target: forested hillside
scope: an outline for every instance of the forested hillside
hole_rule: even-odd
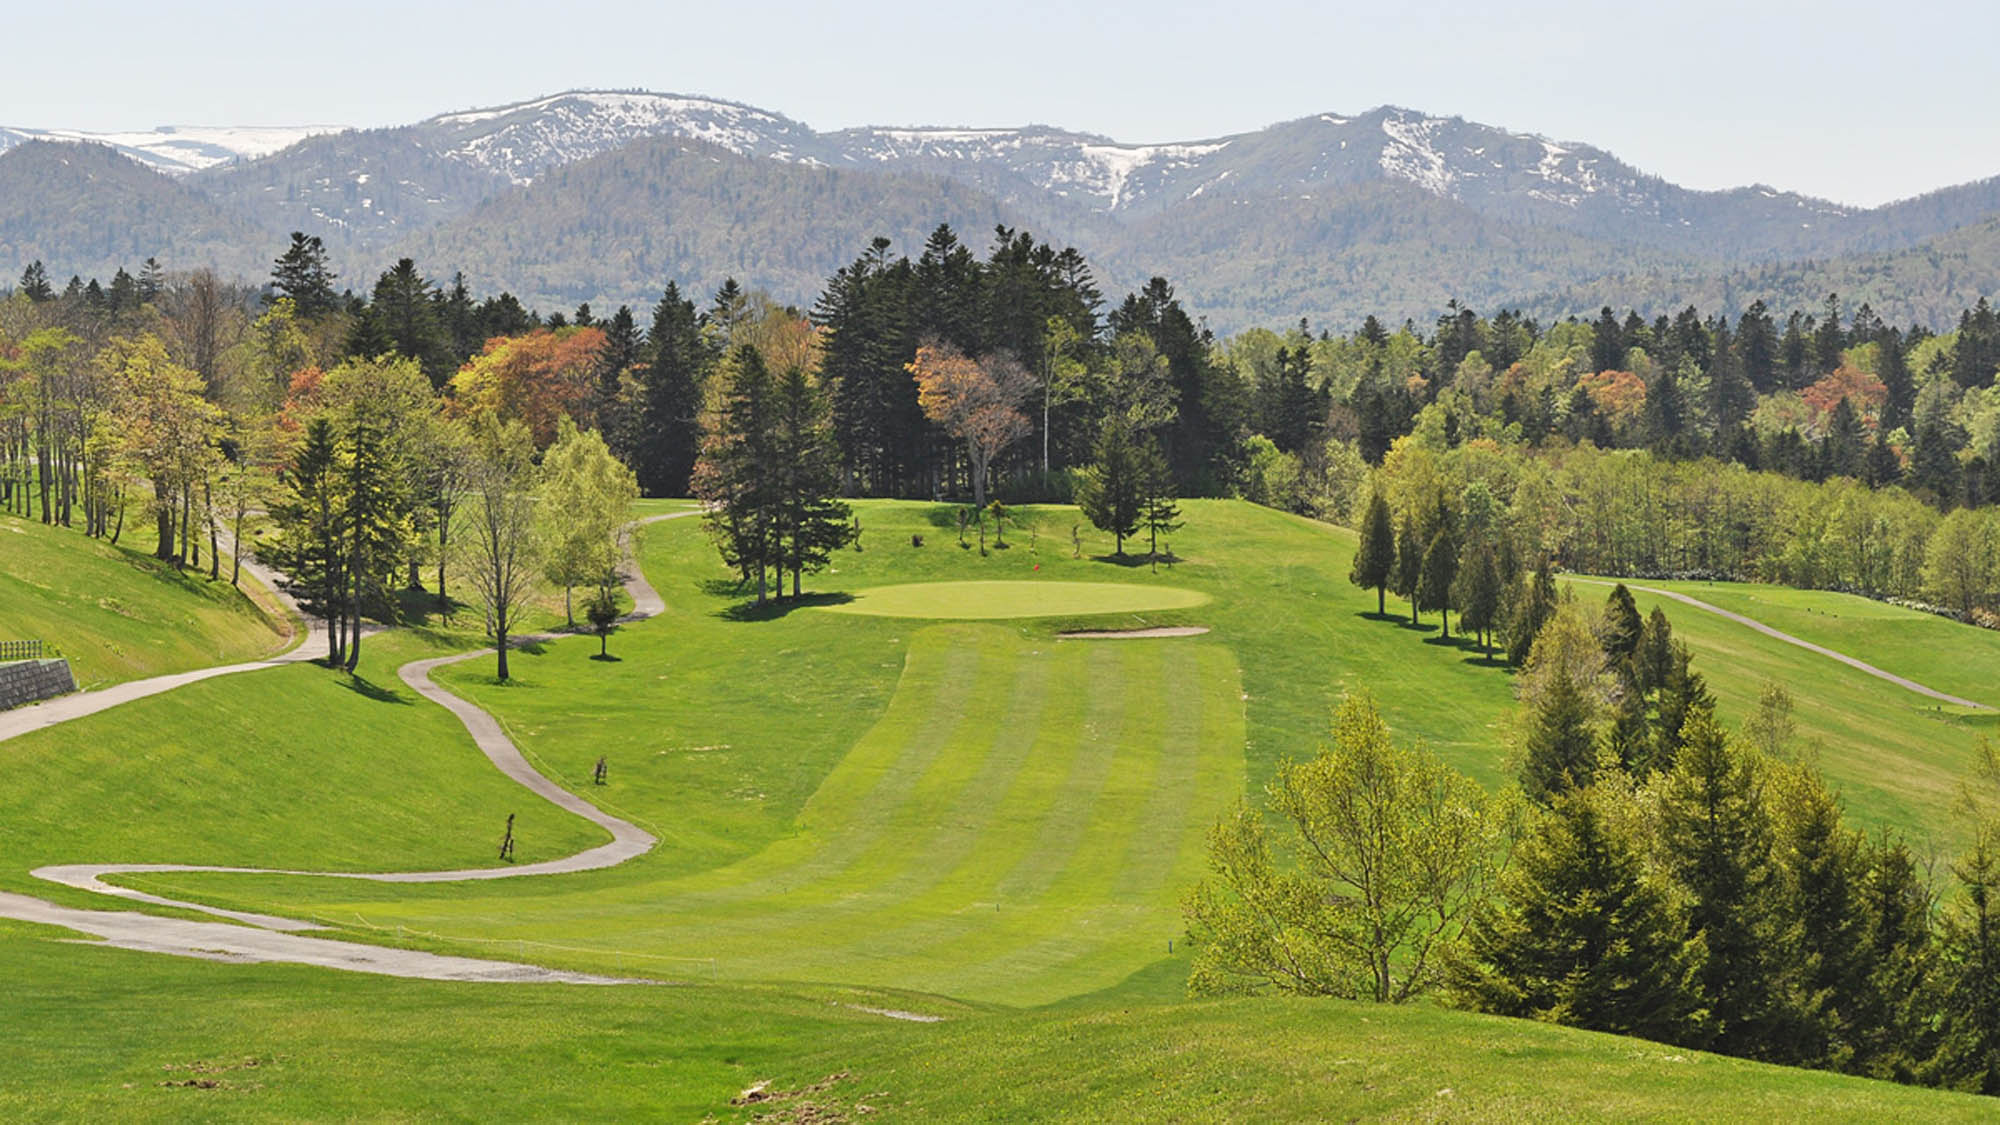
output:
[[[395,128],[313,135],[274,153],[260,136],[241,140],[243,159],[158,160],[142,145],[124,150],[185,177],[176,181],[99,149],[95,187],[50,170],[22,130],[0,131],[0,208],[40,217],[32,233],[0,234],[0,267],[11,272],[38,258],[59,275],[109,272],[116,250],[185,270],[207,265],[246,282],[260,275],[226,240],[203,235],[218,223],[273,240],[294,229],[322,238],[337,272],[355,278],[405,254],[541,304],[632,302],[669,271],[706,290],[729,276],[803,306],[859,240],[881,234],[908,248],[939,220],[977,231],[997,221],[1030,226],[1090,253],[1107,285],[1128,289],[1169,274],[1218,332],[1297,320],[1350,326],[1372,312],[1389,323],[1433,318],[1452,299],[1477,307],[1514,307],[1545,319],[1592,311],[1603,300],[1658,311],[1695,304],[1733,315],[1754,299],[1805,305],[1834,290],[1871,301],[1884,316],[1938,328],[2000,284],[1989,223],[2000,213],[2000,179],[1981,180],[1868,210],[1761,186],[1696,192],[1644,173],[1599,148],[1386,105],[1355,116],[1322,113],[1231,136],[1144,145],[1058,128],[859,128],[823,133],[784,115],[720,99],[633,91],[575,91],[504,106],[460,111]],[[665,154],[699,152],[717,166],[704,175]]]

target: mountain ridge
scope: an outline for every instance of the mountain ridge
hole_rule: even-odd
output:
[[[1895,256],[2000,215],[2000,176],[1867,209],[1759,185],[1717,190],[1685,189],[1593,146],[1385,104],[1358,114],[1317,113],[1226,136],[1138,145],[1061,127],[862,126],[822,132],[781,113],[722,98],[637,90],[575,90],[437,114],[407,125],[304,135],[279,150],[162,171],[247,230],[320,234],[350,277],[398,254],[455,247],[466,260],[423,263],[447,274],[472,262],[526,299],[599,299],[665,279],[613,276],[593,262],[556,263],[507,233],[464,224],[490,206],[564,245],[615,249],[586,217],[538,214],[565,193],[535,193],[540,179],[566,169],[568,195],[590,197],[628,226],[643,219],[628,203],[649,193],[615,154],[661,137],[709,147],[705,159],[733,161],[729,178],[675,176],[697,199],[651,197],[707,255],[671,258],[707,276],[728,260],[786,263],[769,278],[744,277],[794,300],[802,271],[829,272],[865,246],[865,235],[841,257],[810,263],[782,245],[732,246],[692,227],[740,214],[734,195],[809,208],[778,223],[751,222],[763,238],[878,225],[902,233],[916,199],[944,200],[925,180],[949,181],[952,214],[998,216],[1088,252],[1120,286],[1164,272],[1197,301],[1213,298],[1217,325],[1434,313],[1449,296],[1484,303],[1556,300],[1595,278],[1707,278],[1856,256]],[[837,171],[863,177],[817,193],[786,169]],[[533,276],[572,280],[545,289],[506,272],[540,258]],[[1947,287],[1991,286],[1984,266]],[[0,149],[18,146],[26,131],[0,129]],[[104,204],[106,225],[123,222],[114,204]],[[836,198],[847,212],[810,211]],[[877,197],[853,187],[875,176]],[[97,267],[85,244],[78,266]]]

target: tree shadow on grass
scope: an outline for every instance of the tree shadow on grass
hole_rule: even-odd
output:
[[[604,654],[593,654],[588,658],[592,661],[608,663],[617,663],[622,662],[622,657],[614,654],[602,653]]]
[[[771,599],[760,605],[753,600],[733,604],[718,611],[717,616],[736,622],[760,622],[780,619],[799,609],[846,604],[855,600],[854,595],[846,592],[811,593],[797,598]]]
[[[411,704],[411,700],[382,685],[378,684],[359,674],[350,674],[342,682],[344,687],[374,702],[407,705]]]
[[[1183,558],[1169,551],[1155,555],[1148,553],[1111,554],[1091,556],[1091,561],[1132,569],[1152,566],[1156,564],[1163,564],[1170,567],[1176,563],[1185,562]]]

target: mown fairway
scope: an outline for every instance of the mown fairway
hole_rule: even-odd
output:
[[[0,515],[0,640],[39,639],[55,642],[69,660],[79,686],[86,689],[148,676],[258,658],[278,651],[286,635],[241,592],[227,582],[230,566],[225,556],[220,583],[207,581],[206,570],[183,572],[134,548],[151,545],[144,528],[129,529],[120,546],[86,538],[76,531]]]

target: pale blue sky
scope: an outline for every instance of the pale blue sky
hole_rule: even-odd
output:
[[[1143,143],[1251,130],[1279,120],[1390,103],[1598,145],[1650,172],[1699,188],[1762,182],[1865,205],[2000,173],[2000,127],[1993,60],[2000,41],[2000,4],[1718,0],[1652,4],[1567,0],[1407,3],[1191,2],[1061,4],[1022,0],[966,5],[938,3],[522,2],[144,3],[72,1],[14,6],[4,22],[9,45],[0,124],[106,130],[170,124],[400,124],[446,110],[518,100],[571,87],[633,87],[725,97],[785,113],[820,129],[859,124],[1061,125]]]

